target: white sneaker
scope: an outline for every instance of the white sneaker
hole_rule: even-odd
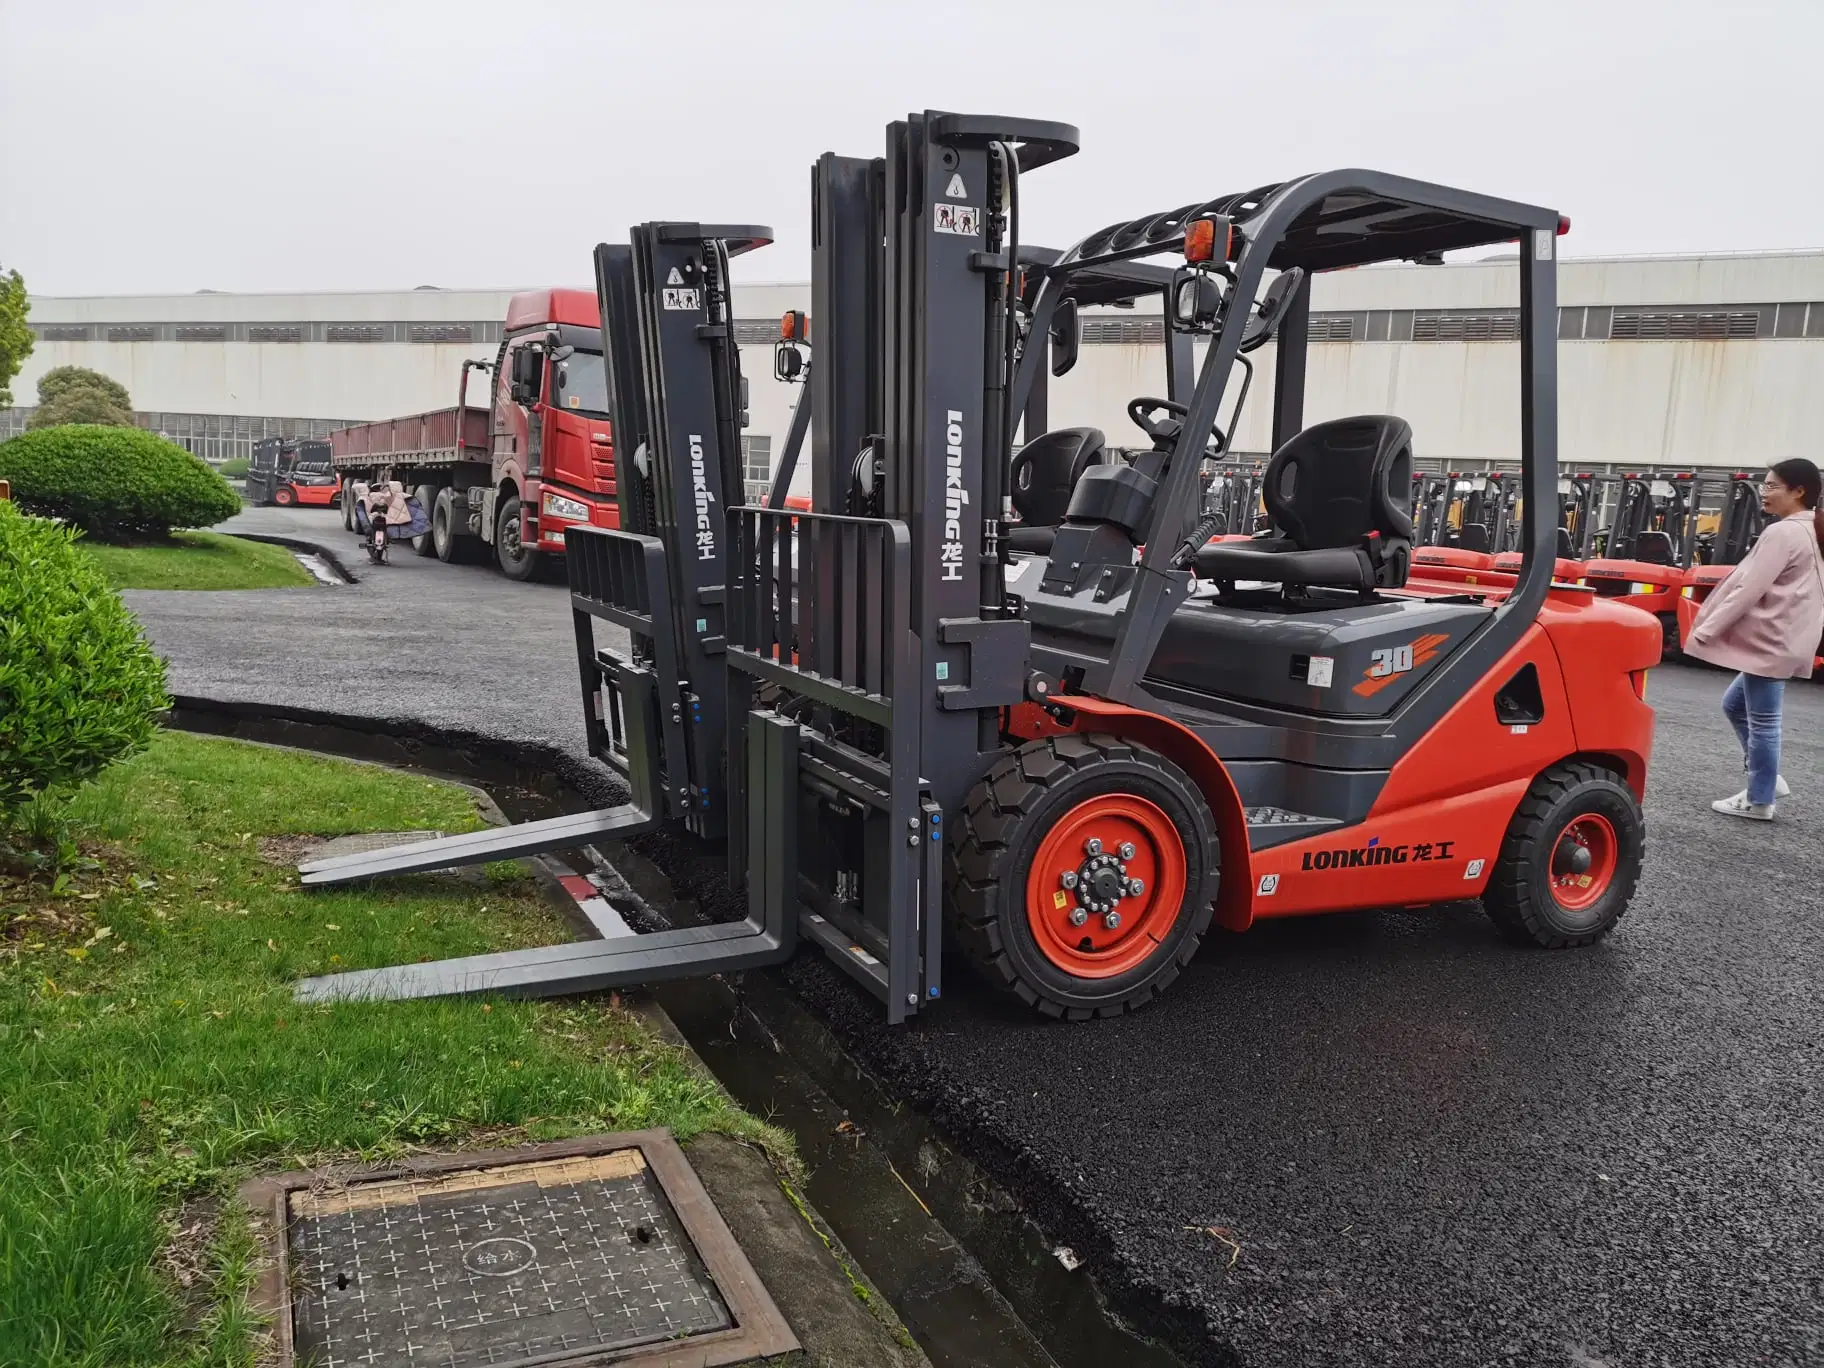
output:
[[[1711,804],[1713,810],[1724,815],[1758,821],[1771,821],[1775,819],[1776,804],[1750,804],[1745,791],[1724,799],[1717,800]]]

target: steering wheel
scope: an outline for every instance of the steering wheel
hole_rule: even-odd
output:
[[[1152,397],[1140,397],[1129,402],[1126,411],[1128,416],[1146,435],[1156,441],[1174,441],[1182,427],[1182,420],[1188,413],[1188,406],[1174,401]],[[1150,415],[1157,412],[1163,412],[1170,415],[1167,419],[1155,421]]]
[[[1177,440],[1189,407],[1178,402],[1154,397],[1142,397],[1131,401],[1127,407],[1127,413],[1131,420],[1157,444],[1157,449],[1166,449]],[[1226,437],[1219,428],[1213,428],[1211,436],[1218,452],[1226,446]],[[1168,417],[1155,420],[1150,416],[1158,412],[1166,413]]]

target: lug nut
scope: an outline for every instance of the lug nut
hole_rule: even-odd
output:
[[[1118,848],[1118,854],[1122,860],[1128,860],[1133,859],[1136,853],[1136,849],[1132,842],[1123,842]]]
[[[1131,894],[1138,895],[1143,894],[1145,890],[1145,885],[1143,880],[1138,878],[1129,879],[1127,884],[1128,890]]]
[[[1121,916],[1119,912],[1110,909],[1103,917],[1104,926],[1110,930],[1118,929],[1121,924]]]
[[[1090,838],[1086,843],[1086,853],[1092,857],[1101,855],[1103,851],[1103,844],[1099,838]]]
[[[1069,890],[1076,888],[1078,881],[1078,874],[1073,870],[1067,870],[1061,876],[1061,884],[1064,889]]]
[[[1087,912],[1082,906],[1072,908],[1069,914],[1069,922],[1074,927],[1080,927],[1086,923],[1088,916]]]

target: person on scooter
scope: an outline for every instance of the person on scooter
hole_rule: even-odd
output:
[[[1748,555],[1708,598],[1694,621],[1685,654],[1739,672],[1723,695],[1723,708],[1743,747],[1749,786],[1741,792],[1711,804],[1715,812],[1763,822],[1774,819],[1777,799],[1791,792],[1779,772],[1784,684],[1788,678],[1810,678],[1824,631],[1824,508],[1820,508],[1820,468],[1808,459],[1796,458],[1773,464],[1761,485],[1761,504],[1771,520]]]

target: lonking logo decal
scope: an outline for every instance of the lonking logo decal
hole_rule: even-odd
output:
[[[699,434],[689,434],[691,472],[696,522],[695,543],[699,553],[699,559],[705,561],[714,560],[716,552],[716,538],[711,511],[713,497],[707,483],[703,440]]]
[[[947,413],[945,483],[945,514],[940,550],[941,579],[960,583],[963,579],[962,511],[969,501],[969,494],[963,483],[963,413],[950,409]]]
[[[1382,845],[1379,837],[1374,837],[1361,847],[1340,847],[1304,852],[1300,867],[1307,871],[1362,868],[1387,865],[1451,860],[1455,841],[1424,842]]]

